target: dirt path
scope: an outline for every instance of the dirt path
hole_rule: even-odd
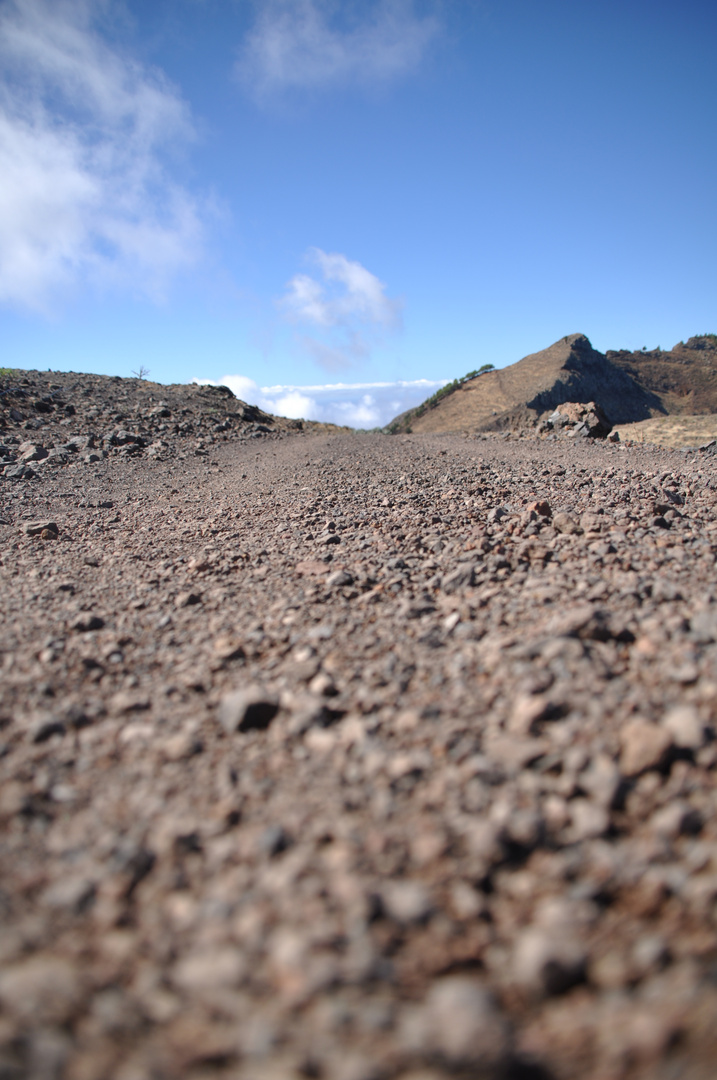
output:
[[[0,687],[0,1077],[62,1080],[235,1080],[438,1080],[449,1077],[525,1080],[709,1080],[717,1057],[717,790],[717,581],[717,470],[712,455],[526,439],[287,435],[281,438],[212,445],[202,458],[128,456],[68,464],[0,487]]]

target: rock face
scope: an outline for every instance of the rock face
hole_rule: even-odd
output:
[[[537,419],[568,402],[584,403],[597,402],[612,424],[639,421],[666,410],[657,394],[641,386],[631,374],[594,349],[585,334],[571,334],[547,348],[503,369],[488,372],[465,383],[420,417],[413,410],[399,418],[395,424],[398,430],[410,429],[416,432],[487,431],[534,424]]]
[[[177,392],[166,409],[193,408],[194,435],[168,432],[161,455],[125,441],[90,463],[82,459],[85,437],[106,448],[78,396],[65,441],[80,447],[57,469],[33,460],[33,476],[0,481],[0,1077],[39,1080],[518,1080],[656,1080],[713,1078],[717,1056],[717,586],[717,475],[713,457],[578,438],[267,434],[247,431],[191,454],[197,433],[242,406],[222,395],[218,417]],[[113,423],[147,441],[156,434],[142,416]],[[54,430],[44,426],[33,442],[49,444]]]

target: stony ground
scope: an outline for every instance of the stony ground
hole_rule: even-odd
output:
[[[717,438],[717,414],[704,414],[702,415],[675,415],[660,417],[627,425],[621,425],[616,429],[622,441],[648,442],[655,445],[672,448],[699,447]]]
[[[56,466],[28,463],[34,477],[0,477],[0,682],[0,1076],[5,1080],[210,1080],[447,1080],[712,1080],[717,1052],[717,472],[712,454],[526,438],[291,434],[242,433],[195,456],[180,433],[154,454],[99,440],[108,456],[72,449]],[[27,418],[3,434],[16,468]],[[87,433],[78,410],[65,440]]]

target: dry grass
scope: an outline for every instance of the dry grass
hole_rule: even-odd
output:
[[[698,447],[712,439],[717,439],[717,414],[658,417],[626,425],[621,425],[616,428],[622,441],[628,440],[638,443],[648,443],[669,448]]]

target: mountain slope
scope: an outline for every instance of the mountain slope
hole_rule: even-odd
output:
[[[600,403],[613,423],[625,423],[646,419],[665,410],[657,394],[639,385],[628,370],[611,362],[606,356],[594,349],[586,336],[578,333],[564,337],[546,349],[530,355],[503,369],[488,372],[458,387],[455,392],[443,398],[433,408],[411,410],[395,420],[391,429],[427,432],[478,431],[529,423],[567,401],[587,402],[594,400]]]
[[[606,352],[607,359],[620,368],[647,390],[659,396],[666,412],[672,415],[692,415],[717,413],[717,335],[708,334],[690,338],[686,343],[680,342],[669,351],[656,350],[632,352],[625,350]]]

